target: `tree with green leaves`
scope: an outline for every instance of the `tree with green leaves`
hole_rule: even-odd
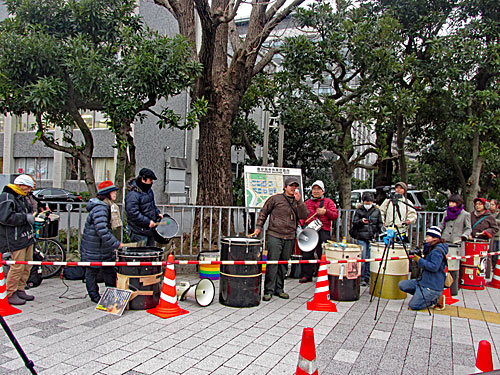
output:
[[[5,0],[11,17],[3,21],[0,28],[0,111],[16,114],[30,113],[35,115],[37,122],[37,138],[50,148],[68,153],[79,160],[83,177],[91,194],[96,194],[96,186],[91,162],[94,148],[92,133],[82,117],[82,112],[86,110],[101,111],[109,120],[109,127],[116,136],[118,151],[118,166],[115,178],[117,185],[122,186],[124,173],[128,178],[135,174],[135,147],[131,133],[133,121],[142,120],[147,113],[157,116],[159,126],[191,126],[205,110],[203,101],[194,102],[194,110],[182,124],[177,114],[167,107],[157,110],[155,106],[160,100],[179,93],[192,83],[201,70],[200,64],[191,59],[192,46],[181,36],[167,38],[146,28],[139,16],[134,13],[135,0],[110,0],[105,2],[97,0]],[[60,129],[62,136],[58,138],[53,130],[54,126]]]
[[[289,164],[294,161],[302,166],[310,162],[312,170],[322,168],[327,164],[338,186],[341,207],[350,207],[350,196],[353,172],[358,167],[370,168],[364,161],[367,155],[377,153],[375,146],[370,140],[356,135],[362,125],[371,130],[374,123],[369,107],[370,100],[378,95],[379,81],[393,73],[393,51],[398,40],[397,23],[393,18],[377,15],[370,3],[352,4],[348,2],[337,2],[336,10],[326,1],[318,1],[307,8],[298,10],[296,17],[304,33],[287,40],[283,47],[283,71],[275,75],[281,83],[281,91],[278,97],[281,119],[285,123],[286,139],[296,143],[296,147],[288,148],[290,155],[285,159]]]
[[[305,0],[278,0],[274,1],[264,0],[255,0],[251,2],[251,10],[248,20],[248,28],[245,36],[240,36],[234,19],[244,1],[238,0],[154,0],[154,3],[167,9],[177,21],[180,33],[194,43],[198,35],[199,45],[192,50],[193,57],[203,65],[202,73],[192,86],[192,95],[193,99],[204,98],[208,103],[207,114],[199,119],[199,154],[197,203],[201,205],[219,205],[228,206],[232,204],[232,195],[227,193],[232,189],[231,140],[233,123],[238,113],[242,98],[249,87],[253,78],[264,69],[279,49],[265,45],[274,29]]]

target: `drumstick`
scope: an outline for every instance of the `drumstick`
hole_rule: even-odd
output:
[[[312,216],[305,220],[305,224],[306,223],[316,216],[317,214],[318,213],[314,213]]]

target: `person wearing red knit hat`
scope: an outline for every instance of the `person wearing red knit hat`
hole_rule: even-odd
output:
[[[470,239],[475,238],[490,239],[497,233],[499,229],[495,219],[491,214],[486,208],[486,199],[478,197],[474,199],[474,210],[471,214],[471,219],[472,231]]]
[[[96,198],[90,199],[86,207],[89,212],[85,225],[81,242],[81,260],[85,262],[92,262],[115,261],[115,250],[120,248],[124,245],[113,234],[111,228],[111,204],[116,198],[118,188],[109,180],[99,184]],[[97,303],[100,299],[99,288],[97,282],[97,273],[102,269],[106,287],[116,287],[116,270],[112,267],[88,266],[85,271],[85,278],[86,286],[89,296],[93,302]]]

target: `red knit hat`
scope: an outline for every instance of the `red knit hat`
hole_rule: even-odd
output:
[[[482,202],[483,205],[486,205],[486,201],[487,202],[485,198],[483,198],[477,197],[473,200],[474,204],[478,201]]]
[[[110,192],[119,190],[113,183],[112,181],[108,180],[101,182],[98,186],[98,190],[97,194],[102,195],[104,195],[110,193]]]

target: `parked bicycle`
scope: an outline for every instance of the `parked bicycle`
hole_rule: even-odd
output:
[[[33,259],[39,261],[61,262],[66,260],[66,254],[62,245],[57,239],[59,224],[59,216],[49,213],[51,214],[41,215],[37,216],[35,220],[35,243],[33,253]],[[61,270],[62,266],[58,265],[42,265],[40,267],[42,279],[46,279],[59,274]],[[11,252],[7,252],[3,254],[3,260],[11,260]],[[5,272],[7,273],[10,267],[6,266]]]

